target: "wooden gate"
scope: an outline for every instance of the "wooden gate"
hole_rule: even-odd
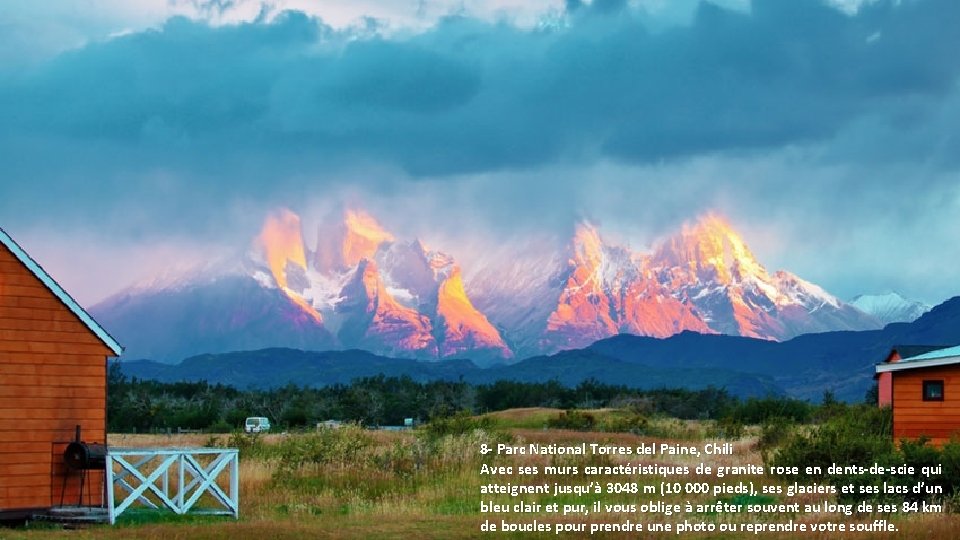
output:
[[[153,509],[167,508],[178,514],[206,514],[239,516],[239,458],[237,449],[199,448],[110,448],[106,458],[106,500],[110,524],[115,523],[117,517],[134,504]],[[204,494],[211,495],[203,500],[214,505],[202,507],[197,506]],[[229,476],[229,484],[226,490],[220,484],[222,476]]]

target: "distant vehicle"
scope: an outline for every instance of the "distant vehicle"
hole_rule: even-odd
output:
[[[267,432],[270,430],[271,426],[268,418],[264,417],[249,417],[245,419],[244,430],[247,433],[258,433]]]

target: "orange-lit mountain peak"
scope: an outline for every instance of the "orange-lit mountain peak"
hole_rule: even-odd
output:
[[[684,223],[680,233],[666,240],[657,251],[653,258],[656,266],[669,266],[685,268],[698,274],[706,270],[722,283],[729,283],[747,274],[766,276],[766,272],[756,259],[739,234],[724,216],[714,212],[708,212],[692,223]]]
[[[687,239],[698,240],[706,242],[721,242],[726,239],[733,238],[739,240],[739,236],[733,228],[729,221],[722,215],[713,211],[708,211],[695,220],[686,222],[682,225],[679,236]]]
[[[601,262],[602,258],[603,243],[598,230],[592,223],[585,221],[581,221],[576,224],[571,246],[572,248],[572,263],[577,266],[597,267]]]
[[[382,280],[376,263],[370,259],[360,259],[353,279],[341,291],[342,300],[336,309],[348,315],[348,320],[338,333],[341,338],[390,354],[423,353],[436,356],[437,348],[429,318],[412,308],[404,306],[391,295]]]
[[[269,268],[277,284],[284,289],[288,286],[285,269],[289,262],[305,269],[306,265],[300,218],[297,214],[286,208],[281,208],[267,216],[257,241]]]
[[[344,231],[341,248],[343,263],[348,266],[352,266],[358,263],[363,258],[371,259],[381,244],[395,240],[394,236],[383,228],[374,217],[362,210],[349,209],[344,212],[343,223]]]
[[[442,323],[440,329],[444,335],[441,356],[450,356],[474,349],[487,349],[498,350],[501,357],[506,358],[512,357],[512,353],[503,340],[498,330],[492,325],[484,314],[477,310],[467,295],[462,279],[460,267],[453,265],[448,276],[439,286],[437,296],[437,317]]]
[[[300,217],[292,211],[286,208],[281,208],[268,215],[256,242],[261,250],[268,267],[278,287],[297,305],[308,315],[318,322],[322,322],[322,318],[319,312],[302,297],[290,289],[287,277],[287,268],[290,263],[305,270],[306,264]]]
[[[440,292],[439,296],[450,306],[458,310],[474,310],[472,303],[468,297],[463,284],[461,271],[459,266],[454,266],[449,275],[440,285]],[[480,315],[478,311],[475,315]]]
[[[685,223],[685,227],[690,228],[692,227],[709,228],[732,232],[733,228],[728,218],[723,214],[715,210],[707,210],[698,216],[694,221]]]
[[[381,278],[377,264],[374,260],[364,258],[359,261],[357,268],[357,281],[362,290],[367,302],[367,312],[394,310],[415,313],[415,310],[402,306],[387,290]]]

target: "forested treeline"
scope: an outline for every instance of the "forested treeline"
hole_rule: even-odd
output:
[[[351,384],[312,388],[293,385],[267,390],[240,390],[227,386],[202,382],[164,383],[125,377],[119,364],[111,364],[108,376],[108,428],[112,433],[183,428],[225,432],[238,429],[247,416],[268,416],[277,428],[292,429],[310,426],[327,419],[358,422],[367,425],[402,425],[404,418],[414,418],[422,421],[447,416],[459,411],[468,411],[474,414],[521,407],[583,408],[626,407],[645,415],[660,415],[686,419],[709,419],[732,418],[745,423],[757,423],[772,417],[782,417],[801,422],[809,420],[818,408],[804,401],[773,397],[741,401],[721,389],[688,390],[678,389],[641,390],[587,380],[574,387],[566,387],[557,382],[529,383],[506,381],[480,385],[449,381],[417,382],[408,377],[368,377],[355,380]]]

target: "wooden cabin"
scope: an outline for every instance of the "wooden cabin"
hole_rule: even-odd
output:
[[[78,425],[83,441],[106,443],[106,374],[108,357],[118,357],[123,349],[65,290],[4,231],[0,228],[0,520],[21,519],[41,510],[60,505],[100,505],[102,497],[102,471],[69,471],[64,464],[63,454],[67,444],[73,441]],[[81,478],[85,481],[83,500],[79,500]]]
[[[924,354],[949,347],[945,345],[897,345],[892,348],[890,352],[880,364],[892,364]],[[878,406],[883,407],[892,405],[893,395],[892,376],[892,372],[888,371],[880,372],[878,371],[875,376],[878,382]]]
[[[890,402],[893,412],[893,435],[895,439],[928,436],[933,444],[942,444],[954,436],[960,436],[960,346],[936,349],[932,351],[891,362],[883,362],[875,367],[882,383],[884,375],[889,375]],[[883,388],[881,384],[881,405],[883,405]]]

